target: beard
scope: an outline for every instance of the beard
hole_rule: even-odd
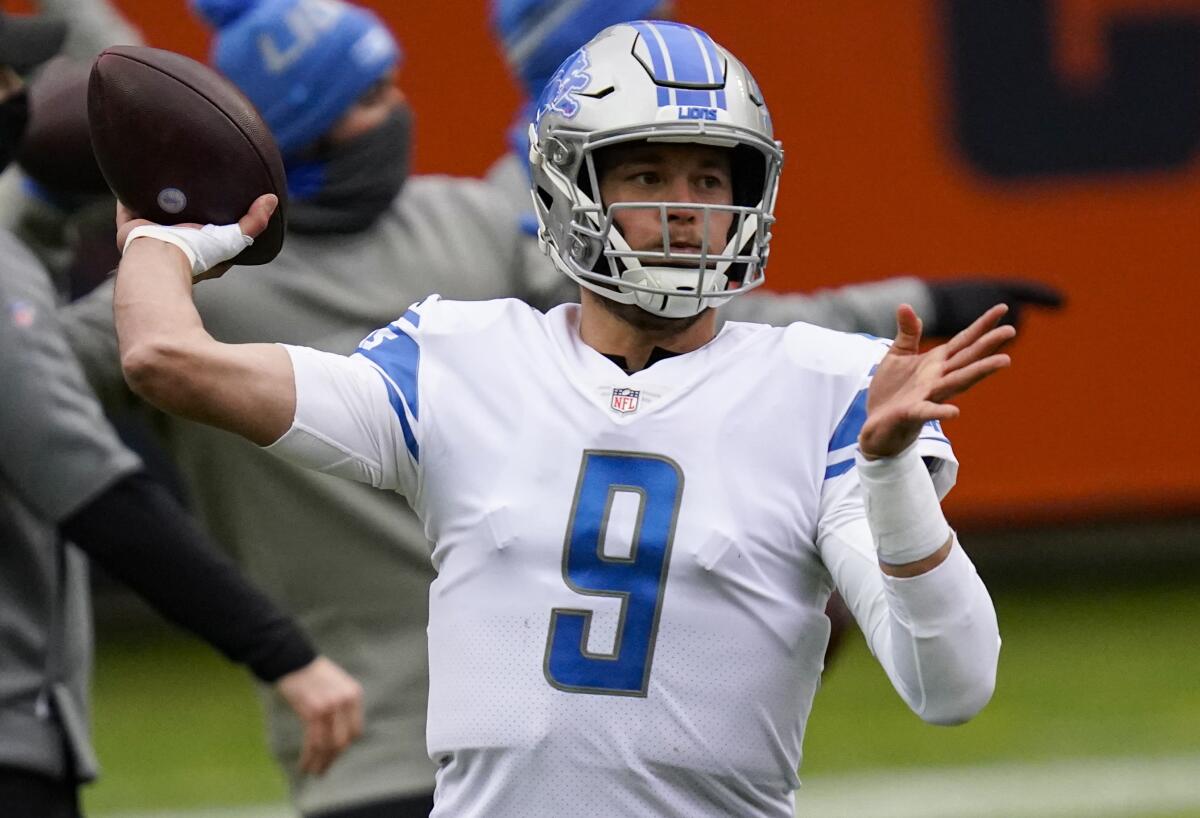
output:
[[[714,308],[709,307],[691,316],[680,318],[663,317],[650,313],[638,305],[618,302],[606,297],[597,295],[596,299],[606,311],[648,336],[655,342],[666,341],[689,329]]]

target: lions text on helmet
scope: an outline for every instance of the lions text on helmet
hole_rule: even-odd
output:
[[[648,21],[612,26],[566,60],[544,90],[529,134],[534,207],[539,223],[539,240],[557,268],[587,289],[620,303],[634,304],[655,315],[670,318],[690,317],[763,284],[783,153],[757,85],[744,65],[700,30],[673,22]]]

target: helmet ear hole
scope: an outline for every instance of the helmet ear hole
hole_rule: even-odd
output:
[[[731,161],[731,168],[733,183],[733,205],[748,207],[756,206],[764,194],[767,172],[767,159],[761,152],[747,145],[736,145],[733,150]]]
[[[538,184],[535,189],[538,196],[543,206],[548,210],[553,206],[553,194],[544,187]]]

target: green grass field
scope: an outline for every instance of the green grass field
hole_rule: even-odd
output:
[[[1176,757],[1200,755],[1200,651],[1196,650],[1195,624],[1200,621],[1200,588],[1160,584],[1063,592],[1049,588],[998,591],[995,595],[1004,640],[997,694],[985,712],[968,725],[946,729],[923,724],[906,710],[859,638],[852,639],[829,672],[809,724],[802,777],[815,782],[877,771],[918,770],[1024,762],[1052,765],[1061,760]],[[105,778],[87,791],[85,802],[91,815],[176,808],[283,802],[284,788],[264,749],[258,703],[248,677],[196,643],[164,629],[133,637],[101,636],[95,679],[95,731]],[[1192,812],[1124,812],[1128,817],[1196,815]]]

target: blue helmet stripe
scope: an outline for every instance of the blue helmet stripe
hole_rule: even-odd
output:
[[[677,104],[681,106],[694,106],[715,107],[712,100],[712,92],[686,89],[675,89]]]
[[[649,23],[641,22],[632,23],[646,43],[651,58],[655,80],[661,81],[667,78],[667,68],[663,52],[658,39]],[[661,108],[671,104],[668,88],[659,86],[657,90],[657,103]]]
[[[706,67],[702,48],[693,35],[690,27],[674,24],[661,24],[653,26],[664,42],[669,63],[670,82],[704,85],[712,83],[713,79]]]
[[[694,40],[698,43],[705,68],[705,72],[708,84],[723,84],[724,79],[722,63],[718,59],[714,45],[708,35],[698,29],[692,28],[690,32]],[[707,92],[709,98],[708,106],[713,107],[726,108],[724,92],[711,91]]]
[[[702,31],[682,24],[659,22],[633,22],[645,43],[651,60],[654,80],[658,83],[658,105],[663,106],[673,104],[727,109],[727,99],[725,90],[703,90],[671,87],[663,88],[663,84],[673,86],[677,84],[702,86],[723,85],[725,80],[724,65],[711,38]]]

